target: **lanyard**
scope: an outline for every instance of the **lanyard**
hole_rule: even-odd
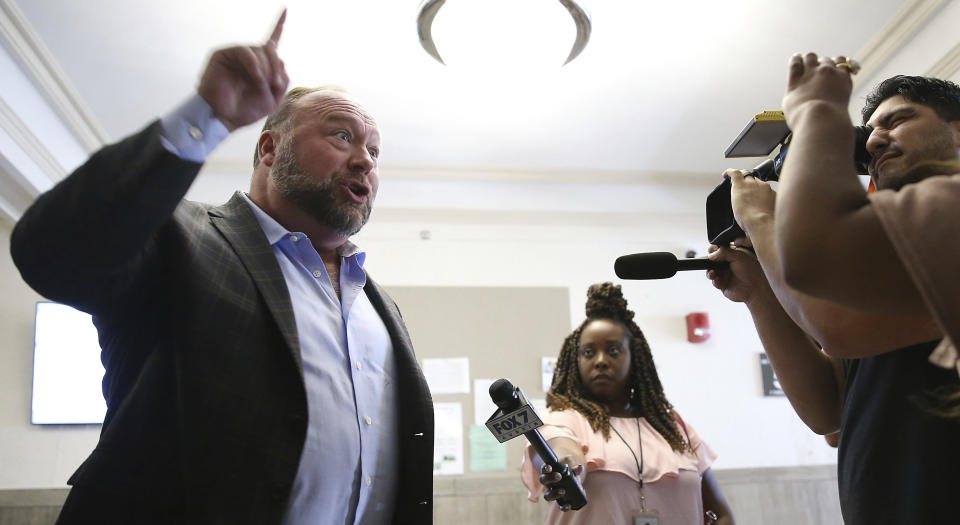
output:
[[[645,499],[643,495],[643,480],[642,476],[643,456],[642,439],[639,418],[636,418],[638,433],[638,440],[640,456],[638,461],[637,455],[632,448],[623,437],[611,422],[610,427],[618,436],[634,457],[638,472],[641,506],[641,511],[645,513]]]

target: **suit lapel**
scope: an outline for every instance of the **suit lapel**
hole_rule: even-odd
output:
[[[386,325],[391,337],[400,377],[399,394],[401,402],[401,412],[412,417],[404,423],[412,423],[411,433],[422,433],[428,431],[432,437],[432,410],[431,395],[414,353],[413,346],[399,310],[383,289],[368,276],[364,291]],[[411,410],[424,411],[420,413],[410,414]]]
[[[263,297],[284,338],[301,374],[302,366],[297,329],[291,299],[283,275],[271,246],[269,245],[257,220],[249,206],[240,193],[236,192],[226,204],[210,209],[209,214],[213,224],[229,242],[252,278]]]
[[[405,431],[404,438],[429,436],[432,441],[433,429],[433,412],[431,394],[414,353],[413,346],[400,313],[394,302],[368,275],[364,290],[374,307],[380,315],[390,333],[396,359],[399,381],[398,393],[401,407],[401,426]]]
[[[428,523],[432,514],[433,475],[431,469],[434,446],[434,424],[432,399],[424,377],[414,354],[412,344],[399,311],[394,302],[368,275],[364,290],[374,307],[380,315],[391,335],[397,363],[398,379],[398,394],[400,401],[399,431],[401,463],[399,476],[402,481],[398,494],[393,523],[400,524],[410,523],[413,516],[420,516],[413,521]]]
[[[364,290],[375,309],[380,315],[390,332],[398,363],[405,373],[412,368],[415,372],[420,373],[413,350],[412,343],[406,330],[401,315],[394,302],[385,298],[385,293],[368,275]]]

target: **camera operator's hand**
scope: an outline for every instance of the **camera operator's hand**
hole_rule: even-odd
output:
[[[773,293],[755,254],[746,247],[750,244],[748,238],[739,238],[734,242],[734,246],[726,247],[710,245],[708,259],[717,262],[723,261],[730,263],[727,268],[707,271],[707,276],[712,282],[715,288],[721,291],[725,297],[732,301],[746,303],[759,299],[771,300]]]
[[[729,169],[724,172],[724,176],[730,179],[732,184],[731,195],[731,204],[736,222],[750,235],[755,225],[762,221],[773,221],[776,194],[767,182],[758,179],[744,170]]]
[[[795,130],[804,112],[814,109],[819,106],[828,106],[846,112],[852,89],[851,72],[855,70],[843,55],[834,59],[827,57],[820,58],[814,53],[807,53],[806,55],[796,54],[790,58],[787,89],[782,102],[785,115],[789,127]]]

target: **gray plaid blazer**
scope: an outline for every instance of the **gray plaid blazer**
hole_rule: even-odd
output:
[[[298,338],[290,298],[279,266],[250,208],[238,193],[223,206],[211,207],[181,200],[201,167],[168,153],[159,142],[159,122],[120,143],[102,149],[52,190],[41,196],[16,225],[10,249],[25,281],[44,296],[91,313],[98,328],[105,370],[103,389],[108,408],[97,447],[68,481],[73,486],[58,523],[123,523],[272,524],[281,521],[297,469],[307,427],[306,401]],[[390,332],[398,363],[400,482],[394,523],[432,523],[433,415],[431,397],[413,352],[412,344],[394,301],[370,278],[364,290]]]

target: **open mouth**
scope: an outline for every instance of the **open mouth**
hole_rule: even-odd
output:
[[[371,192],[370,188],[361,182],[357,181],[351,181],[345,184],[345,187],[352,198],[361,203]]]

